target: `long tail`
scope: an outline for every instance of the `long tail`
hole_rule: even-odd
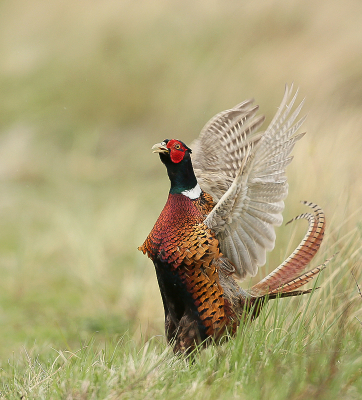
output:
[[[289,257],[285,261],[262,280],[247,291],[253,296],[258,297],[267,295],[271,298],[281,295],[282,297],[298,295],[311,292],[309,290],[303,291],[294,291],[305,284],[315,277],[320,271],[324,269],[329,260],[323,264],[303,274],[300,274],[306,266],[316,254],[321,244],[325,229],[325,216],[321,208],[316,204],[304,201],[303,203],[313,209],[313,213],[305,213],[298,216],[287,223],[300,219],[307,219],[309,223],[309,228],[305,236],[299,245]]]

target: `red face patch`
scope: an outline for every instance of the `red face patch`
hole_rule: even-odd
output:
[[[182,161],[187,150],[183,144],[180,141],[173,139],[167,143],[167,148],[171,149],[170,150],[170,157],[172,162],[174,163],[178,163]]]

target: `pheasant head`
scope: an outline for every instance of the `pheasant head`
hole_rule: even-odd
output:
[[[201,191],[196,179],[192,165],[191,158],[192,150],[181,141],[174,139],[170,140],[166,139],[162,142],[154,145],[152,149],[154,153],[158,153],[163,164],[166,166],[168,175],[171,183],[170,194],[178,194],[182,193],[189,196],[187,197],[195,198],[199,196]]]

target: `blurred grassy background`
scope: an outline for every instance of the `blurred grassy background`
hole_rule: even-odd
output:
[[[153,225],[166,200],[169,184],[164,168],[150,150],[153,144],[165,138],[176,137],[190,143],[213,114],[253,96],[269,122],[282,98],[285,83],[295,82],[300,88],[300,98],[307,97],[304,111],[309,116],[303,128],[309,133],[294,149],[295,160],[288,169],[290,193],[286,203],[285,220],[305,210],[297,201],[305,199],[316,202],[324,208],[328,221],[327,243],[317,261],[321,261],[332,244],[340,238],[342,243],[353,238],[355,244],[348,257],[350,267],[360,258],[362,180],[361,176],[362,128],[362,2],[355,0],[312,1],[308,0],[276,1],[137,1],[11,0],[0,3],[0,332],[0,356],[5,358],[34,343],[73,348],[96,333],[100,339],[129,330],[134,338],[163,333],[163,310],[152,263],[137,251]],[[294,237],[294,227],[279,227],[277,247],[269,257],[267,268],[275,267],[304,234],[305,224],[301,222]]]

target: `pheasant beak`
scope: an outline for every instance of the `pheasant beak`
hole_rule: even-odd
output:
[[[152,147],[153,153],[168,153],[169,151],[170,150],[166,147],[166,143],[165,142],[161,142],[156,144]]]

